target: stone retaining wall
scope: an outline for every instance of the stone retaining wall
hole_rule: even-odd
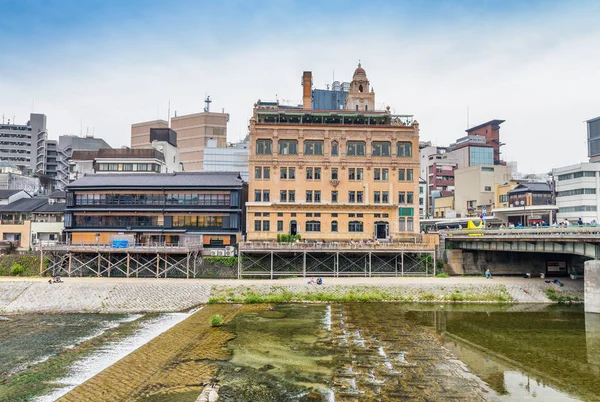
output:
[[[50,284],[43,282],[12,282],[0,283],[0,313],[121,313],[182,311],[204,303],[235,303],[305,301],[389,301],[424,302],[551,303],[546,294],[546,289],[552,288],[560,295],[583,301],[583,281],[569,281],[562,287],[541,282],[533,282],[520,284],[491,282],[468,284],[420,284],[416,283],[381,285],[354,285],[326,284],[322,285],[292,284],[273,285],[252,281],[246,285],[211,284],[181,281],[176,283],[161,282],[153,283],[108,283],[96,282],[84,283],[68,282],[60,284]]]

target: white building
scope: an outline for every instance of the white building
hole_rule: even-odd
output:
[[[576,223],[581,218],[585,224],[593,221],[600,222],[600,214],[598,208],[600,201],[600,163],[581,163],[579,164],[553,169],[553,173],[556,185],[556,203],[558,207],[558,212],[557,217],[559,222],[566,220],[572,223]]]
[[[427,192],[427,183],[423,178],[419,178],[419,209],[420,217],[423,219],[427,217],[427,203],[428,199]]]
[[[208,143],[204,150],[203,171],[208,172],[240,172],[242,178],[244,182],[248,182],[249,172],[249,153],[248,142],[242,142],[229,146],[226,148],[218,147],[216,142],[209,139]]]

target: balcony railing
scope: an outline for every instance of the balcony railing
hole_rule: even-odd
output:
[[[316,242],[312,241],[293,243],[285,243],[270,241],[247,241],[239,244],[240,250],[278,250],[301,251],[307,250],[316,251],[350,251],[395,250],[399,251],[410,250],[434,250],[432,244],[418,241],[410,242],[369,241],[365,242],[338,242],[334,241],[330,242]]]

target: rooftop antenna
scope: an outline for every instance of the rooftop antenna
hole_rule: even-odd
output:
[[[209,112],[210,110],[210,103],[212,103],[212,99],[211,101],[210,96],[207,96],[204,102],[205,102],[206,105],[204,109],[204,112]]]
[[[2,118],[2,124],[6,123],[5,122],[5,117],[3,113]]]
[[[168,105],[168,127],[171,128],[171,124],[169,123],[171,123],[170,108],[170,100],[169,98]]]

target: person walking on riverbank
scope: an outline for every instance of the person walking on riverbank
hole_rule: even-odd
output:
[[[485,275],[486,279],[492,279],[492,275],[489,269],[488,268],[485,272]]]

